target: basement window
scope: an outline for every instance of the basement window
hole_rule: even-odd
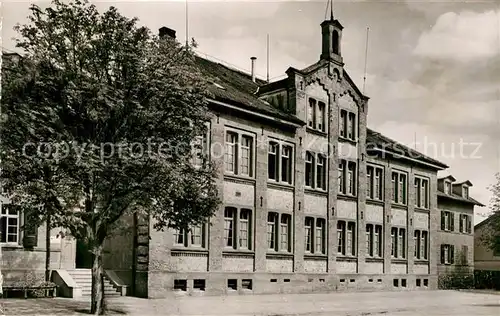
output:
[[[319,279],[320,284],[321,283],[324,283],[325,281],[325,279]]]
[[[290,281],[290,279],[284,279],[285,284],[286,283],[289,283]]]
[[[421,279],[416,279],[416,285],[417,287],[421,287]]]
[[[228,289],[237,290],[237,279],[228,279],[227,285]]]
[[[340,279],[340,283],[345,283],[345,279]]]
[[[424,282],[423,283],[426,288],[428,285],[428,279],[424,279]]]
[[[406,279],[402,279],[401,281],[401,285],[402,287],[406,287],[407,283],[406,281],[408,281]]]
[[[368,281],[369,283],[373,283],[373,279],[369,279]]]
[[[382,283],[382,279],[377,279],[377,283]]]
[[[271,284],[272,283],[276,283],[277,281],[277,279],[270,279]]]
[[[399,287],[399,279],[393,279],[393,286],[395,287]]]
[[[193,282],[193,288],[201,291],[205,291],[205,286],[206,284],[205,279],[195,279]]]
[[[183,291],[187,291],[187,280],[183,279],[175,279],[174,282],[174,290]]]
[[[351,283],[355,283],[355,279],[350,279],[349,283],[350,282]]]
[[[252,280],[250,279],[243,279],[242,282],[242,287],[243,289],[252,290]]]

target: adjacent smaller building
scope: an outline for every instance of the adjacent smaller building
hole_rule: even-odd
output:
[[[496,220],[499,215],[495,214],[489,217],[485,220],[478,224],[474,228],[475,232],[474,237],[474,265],[476,270],[487,271],[500,271],[500,252],[497,248],[495,252],[486,245],[484,243],[482,239],[486,235],[489,228],[489,224],[492,220]]]
[[[483,207],[484,205],[471,197],[469,193],[472,186],[471,181],[456,182],[456,180],[452,175],[438,179],[437,191],[438,209],[440,213],[440,222],[438,226],[437,236],[438,254],[438,275],[448,274],[453,271],[458,267],[464,270],[468,270],[472,273],[474,269],[474,207],[479,206]]]

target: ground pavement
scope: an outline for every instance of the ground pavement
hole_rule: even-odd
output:
[[[337,293],[325,294],[303,294],[227,296],[215,297],[181,297],[174,299],[142,299],[127,297],[112,298],[108,302],[111,315],[187,315],[192,316],[199,315],[209,316],[236,315],[281,316],[409,316],[419,316],[450,315],[459,316],[482,315],[500,315],[500,295],[488,293],[448,291],[408,291],[404,292]],[[83,315],[88,312],[89,302],[78,300],[58,298],[54,299],[3,299],[5,315]]]

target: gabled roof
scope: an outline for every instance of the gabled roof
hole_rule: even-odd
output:
[[[470,197],[466,198],[460,195],[456,194],[452,192],[451,194],[447,194],[439,190],[437,190],[437,195],[438,199],[445,199],[463,202],[465,203],[472,204],[482,207],[486,206],[485,205],[474,199]]]
[[[379,152],[383,151],[387,154],[389,154],[395,158],[411,160],[417,163],[420,163],[424,165],[429,166],[435,169],[440,170],[448,168],[446,164],[427,156],[400,143],[385,136],[371,129],[367,128],[367,133],[366,148],[367,152]]]
[[[456,180],[452,175],[448,175],[448,176],[440,178],[438,178],[438,181],[449,180],[452,182],[455,182]]]
[[[465,180],[465,181],[458,183],[453,183],[453,186],[459,186],[466,185],[472,187],[473,185],[469,180]]]
[[[500,216],[500,213],[496,212],[492,214],[487,218],[474,226],[474,230],[483,226],[487,224],[493,220]]]

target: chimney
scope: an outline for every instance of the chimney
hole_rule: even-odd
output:
[[[174,39],[176,38],[176,31],[167,27],[164,26],[159,29],[159,37],[163,39],[165,38],[169,38]]]
[[[251,57],[251,73],[252,81],[255,82],[256,82],[255,73],[255,63],[256,57]]]

